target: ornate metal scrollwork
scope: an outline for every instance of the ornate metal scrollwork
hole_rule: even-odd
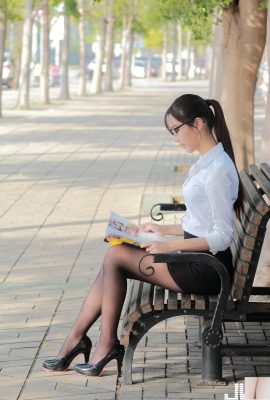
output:
[[[161,205],[162,204],[158,203],[154,205],[151,209],[150,214],[151,218],[155,221],[161,221],[164,217],[162,213],[163,212],[158,212],[155,217],[153,214],[153,212],[154,208]]]
[[[144,267],[144,270],[149,271],[151,271],[147,273],[142,270],[142,266],[141,264],[144,259],[145,258],[153,255],[149,254],[145,254],[147,255],[144,255],[141,259],[139,263],[139,271],[145,276],[150,276],[154,275],[155,271],[154,267],[151,265]]]

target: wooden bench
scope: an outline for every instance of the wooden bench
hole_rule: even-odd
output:
[[[161,321],[168,318],[181,315],[191,315],[200,317],[201,325],[202,369],[202,385],[224,382],[222,375],[222,357],[231,355],[238,356],[270,356],[270,346],[240,345],[225,345],[221,342],[223,337],[222,326],[222,321],[270,321],[270,301],[265,301],[261,298],[254,300],[250,295],[270,295],[270,289],[266,287],[254,287],[253,283],[266,231],[266,226],[270,216],[270,168],[268,164],[262,163],[259,168],[252,164],[247,171],[241,171],[240,177],[245,193],[245,198],[240,222],[234,215],[234,238],[231,247],[235,271],[232,285],[230,285],[228,273],[223,264],[211,255],[204,253],[183,253],[155,254],[154,262],[183,262],[191,263],[206,262],[218,272],[221,280],[221,288],[219,296],[186,294],[176,293],[154,285],[138,281],[133,281],[128,294],[127,303],[121,331],[121,342],[126,348],[123,364],[123,383],[132,384],[132,364],[134,352],[138,343],[148,330]],[[174,204],[158,204],[160,211],[155,219],[163,219],[162,210],[181,210],[185,209],[184,205]]]

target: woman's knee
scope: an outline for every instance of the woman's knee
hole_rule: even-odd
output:
[[[119,264],[124,262],[125,258],[126,260],[128,256],[128,251],[127,246],[120,244],[122,245],[117,245],[113,246],[108,249],[104,258],[104,266],[106,269],[106,266],[119,265]]]

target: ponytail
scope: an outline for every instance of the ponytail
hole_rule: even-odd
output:
[[[213,128],[215,137],[218,142],[221,142],[225,151],[230,157],[234,164],[239,178],[239,183],[238,196],[233,206],[237,217],[240,219],[240,211],[243,207],[243,203],[244,195],[243,187],[241,183],[239,173],[236,166],[235,158],[229,131],[227,126],[222,108],[219,102],[213,99],[206,99],[206,103],[213,114]],[[212,112],[211,106],[214,110]]]

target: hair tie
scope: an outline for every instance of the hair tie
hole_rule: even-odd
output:
[[[215,120],[215,111],[213,105],[212,106],[211,101],[210,99],[206,99],[205,101],[209,109],[211,115],[214,120]]]

